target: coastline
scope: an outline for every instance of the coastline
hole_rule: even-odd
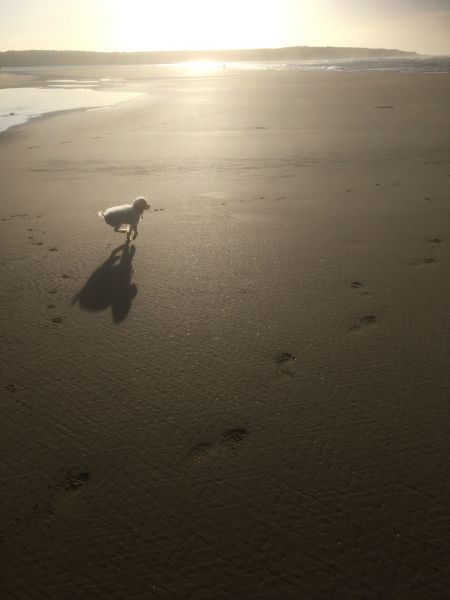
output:
[[[8,78],[4,83],[4,87],[0,87],[0,133],[24,124],[33,119],[49,113],[60,113],[66,110],[82,109],[91,110],[112,106],[138,98],[139,93],[127,91],[125,86],[120,91],[102,82],[89,81],[85,83],[81,81],[74,84],[62,85],[52,84],[52,79],[41,79],[37,78],[31,88],[29,79],[27,86],[13,87],[5,86],[5,82],[11,84],[15,81]]]
[[[450,225],[449,76],[387,73],[245,72],[216,76],[145,79],[141,70],[129,70],[132,88],[147,93],[139,102],[117,105],[105,111],[78,110],[40,117],[0,136],[0,224],[2,239],[2,392],[4,506],[0,522],[5,553],[3,588],[12,597],[106,598],[120,597],[203,598],[393,598],[443,597],[449,584],[445,532],[450,516],[446,500],[448,394]],[[132,250],[95,215],[98,210],[129,201],[142,194],[151,202]],[[111,270],[111,255],[116,250],[120,269]]]

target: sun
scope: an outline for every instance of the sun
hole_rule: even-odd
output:
[[[215,0],[127,0],[111,0],[108,9],[112,23],[111,46],[126,51],[167,50],[197,50],[263,47],[277,46],[280,42],[279,3],[275,0],[230,0],[226,2]]]

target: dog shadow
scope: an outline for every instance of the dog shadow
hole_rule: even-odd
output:
[[[130,310],[133,300],[137,294],[137,285],[131,282],[133,273],[132,262],[137,248],[128,242],[115,248],[110,255],[89,277],[84,285],[72,300],[72,305],[78,303],[81,309],[93,312],[105,310],[110,306],[112,310],[112,318],[115,323],[119,323],[125,320]]]

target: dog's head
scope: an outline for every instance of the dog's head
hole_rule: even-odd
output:
[[[133,206],[141,212],[150,208],[150,205],[144,197],[139,197],[133,202]]]

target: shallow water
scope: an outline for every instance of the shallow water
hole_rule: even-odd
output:
[[[354,59],[293,60],[285,61],[274,61],[247,63],[240,63],[241,68],[253,70],[283,70],[306,71],[328,70],[331,71],[389,71],[407,73],[450,73],[450,57],[446,56],[423,57],[366,58]]]
[[[109,106],[135,98],[140,94],[121,91],[95,90],[85,87],[81,87],[79,83],[76,87],[26,88],[9,88],[0,90],[0,132],[13,126],[25,123],[30,119],[50,112],[82,108],[97,108]]]

